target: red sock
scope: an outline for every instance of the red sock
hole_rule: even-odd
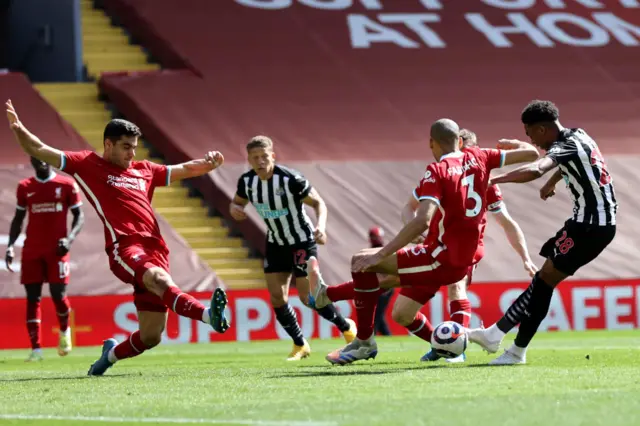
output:
[[[27,301],[27,309],[26,318],[27,328],[31,344],[32,349],[41,349],[41,314],[40,301],[34,302]]]
[[[418,337],[430,343],[433,330],[433,327],[429,321],[423,313],[418,312],[415,317],[414,321],[409,325],[405,327],[409,332]]]
[[[366,272],[352,273],[355,288],[354,290],[355,296],[354,298],[358,323],[358,328],[357,337],[362,340],[370,338],[373,334],[374,318],[379,296],[384,290],[379,287],[378,277],[376,273]]]
[[[178,287],[170,286],[165,292],[161,298],[167,307],[179,315],[200,321],[203,321],[203,314],[206,309],[205,306],[193,297],[181,291]]]
[[[327,295],[332,302],[340,301],[345,300],[353,300],[355,297],[355,288],[354,281],[349,281],[344,283],[333,286],[328,287],[327,291]]]
[[[463,299],[459,300],[455,300],[450,302],[450,312],[451,320],[463,326],[463,327],[468,328],[470,324],[471,314],[471,302],[467,299]]]
[[[117,359],[120,360],[137,356],[143,353],[148,348],[141,340],[139,331],[135,331],[134,333],[130,335],[128,339],[124,341],[117,345],[114,349],[114,354]]]
[[[66,296],[61,299],[52,299],[55,306],[58,318],[60,331],[64,332],[68,329],[69,316],[71,309],[70,302],[69,304],[69,300]]]

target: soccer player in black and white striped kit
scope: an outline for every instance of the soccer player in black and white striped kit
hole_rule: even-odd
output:
[[[616,234],[616,215],[618,207],[611,176],[595,141],[581,128],[567,129],[560,124],[558,108],[551,102],[535,100],[523,110],[521,117],[526,133],[534,144],[546,150],[547,155],[534,162],[492,179],[491,184],[499,184],[511,182],[522,183],[534,180],[557,167],[556,171],[539,192],[543,201],[554,195],[556,184],[563,178],[574,202],[573,215],[556,234],[543,245],[539,255],[547,258],[541,270],[537,273],[528,289],[519,296],[498,322],[487,329],[468,330],[469,340],[478,344],[491,353],[497,352],[506,333],[519,323],[520,327],[513,345],[489,364],[496,365],[526,364],[526,349],[548,312],[554,288],[562,281],[593,260],[610,244]]]
[[[296,171],[275,163],[275,155],[271,139],[265,136],[255,136],[247,145],[248,160],[252,169],[241,176],[238,181],[237,191],[230,206],[230,213],[235,220],[243,220],[247,217],[244,209],[248,203],[253,204],[259,214],[264,220],[268,227],[264,268],[267,286],[277,320],[292,338],[294,346],[287,360],[297,361],[310,355],[310,347],[303,335],[294,311],[288,303],[289,282],[293,273],[301,302],[308,306],[309,302],[309,285],[307,277],[306,262],[311,256],[318,257],[316,244],[326,244],[326,233],[327,211],[326,205],[316,190],[303,175]],[[332,304],[316,311],[324,318],[336,325],[348,343],[354,339],[357,332],[355,322],[342,316]],[[304,209],[303,204],[311,205],[315,210],[318,222],[315,228]]]

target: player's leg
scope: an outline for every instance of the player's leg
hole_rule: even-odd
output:
[[[296,287],[301,300],[304,304],[315,309],[321,317],[335,325],[343,335],[347,343],[353,341],[357,332],[357,328],[354,321],[345,319],[340,312],[336,309],[335,305],[331,303],[321,308],[317,308],[310,304],[310,295],[309,291],[310,287],[307,264],[312,258],[316,259],[314,268],[318,269],[317,260],[317,246],[315,244],[295,251],[293,255],[294,267],[293,271],[296,281]]]
[[[223,333],[227,330],[229,326],[224,312],[227,302],[226,293],[220,288],[215,289],[212,298],[210,308],[206,307],[195,298],[187,293],[182,292],[174,282],[168,271],[163,267],[155,266],[150,263],[145,263],[146,270],[142,276],[142,282],[146,290],[155,295],[161,298],[166,307],[172,310],[178,315],[204,322],[211,325],[216,332]]]
[[[72,349],[71,334],[71,329],[69,326],[69,318],[71,310],[71,306],[68,298],[66,295],[67,284],[63,283],[52,283],[50,286],[51,297],[56,310],[59,326],[59,342],[57,350],[60,356],[67,356]]]
[[[298,322],[297,316],[294,310],[288,302],[289,284],[292,276],[291,272],[270,272],[265,274],[266,281],[271,303],[277,320],[293,341],[293,349],[286,360],[295,361],[300,360],[309,356],[311,352],[309,344],[304,337]]]
[[[468,328],[470,324],[471,314],[471,304],[467,296],[467,289],[470,284],[472,271],[471,270],[468,276],[457,282],[448,286],[447,287],[450,315],[450,319],[466,328]]]
[[[386,313],[389,302],[394,293],[392,289],[390,289],[381,294],[378,299],[378,305],[376,310],[376,314],[374,320],[374,332],[381,335],[385,336],[389,336],[392,334],[387,323],[386,318]]]
[[[24,285],[26,292],[26,325],[31,345],[32,351],[26,361],[41,361],[43,358],[41,344],[41,296],[43,283],[32,283]]]
[[[424,305],[433,297],[434,294],[414,286],[414,288],[402,288],[396,300],[392,309],[392,317],[394,321],[406,328],[412,334],[429,343],[430,343],[433,327],[424,314],[420,311]]]

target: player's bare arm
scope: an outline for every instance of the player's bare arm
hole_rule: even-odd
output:
[[[60,168],[61,164],[61,158],[62,152],[45,144],[36,136],[29,131],[21,122],[11,100],[7,100],[6,107],[7,118],[11,129],[24,151],[29,155],[47,163],[56,168]]]
[[[557,166],[557,165],[550,157],[542,157],[536,161],[518,168],[505,174],[495,177],[490,180],[490,184],[512,183],[510,182],[519,183],[524,183],[532,181],[539,178]]]
[[[245,220],[247,217],[245,210],[246,205],[249,203],[249,200],[241,197],[237,194],[235,194],[233,199],[230,205],[230,214],[235,220],[240,221]]]
[[[535,275],[537,268],[531,259],[527,247],[525,237],[519,225],[510,215],[505,206],[499,211],[492,214],[492,215],[501,226],[509,242],[512,247],[520,257],[523,263],[524,268],[531,278]]]
[[[503,150],[504,154],[504,162],[503,166],[535,161],[539,158],[539,154],[535,146],[526,142],[512,139],[502,139],[497,143],[497,148]]]
[[[72,223],[71,229],[67,237],[59,240],[57,250],[57,254],[60,256],[64,256],[69,252],[71,245],[81,230],[84,224],[84,213],[80,207],[75,207],[70,210],[73,218]]]
[[[22,230],[23,223],[27,213],[27,211],[22,209],[16,209],[14,217],[11,223],[9,235],[9,239],[5,257],[6,266],[8,271],[13,272],[12,265],[15,256],[14,249],[14,245],[20,234]]]
[[[401,229],[399,233],[390,242],[377,252],[369,255],[364,255],[360,257],[352,264],[352,272],[362,272],[379,263],[384,259],[410,243],[417,237],[428,230],[430,221],[438,207],[438,202],[431,199],[426,199],[421,201],[415,217]]]
[[[315,211],[317,219],[317,225],[313,235],[318,244],[325,244],[327,239],[326,230],[328,211],[326,204],[315,188],[312,188],[307,196],[302,200],[304,204],[311,206]]]
[[[540,195],[541,199],[545,200],[555,195],[555,188],[557,184],[562,178],[562,174],[560,169],[557,169],[556,171],[543,186],[540,190]]]
[[[198,159],[172,166],[171,167],[171,182],[201,176],[223,165],[224,161],[224,156],[219,151],[209,151],[202,159]]]
[[[417,211],[420,205],[419,201],[412,195],[401,211],[401,219],[403,224],[405,225],[415,218]],[[425,238],[425,234],[423,233],[411,242],[417,244],[421,244]]]

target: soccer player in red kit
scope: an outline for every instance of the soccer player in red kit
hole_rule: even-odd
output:
[[[529,255],[524,235],[518,224],[509,214],[498,185],[491,185],[487,191],[484,206],[482,225],[479,243],[473,262],[473,266],[469,270],[467,276],[458,282],[447,286],[451,320],[457,322],[467,329],[470,325],[471,311],[471,304],[467,297],[466,289],[471,285],[474,269],[484,256],[484,245],[483,238],[487,221],[486,217],[488,211],[502,228],[508,241],[519,256],[523,263],[524,270],[532,277],[537,270]],[[428,302],[433,296],[428,287],[406,287],[401,289],[393,307],[392,315],[395,321],[404,326],[413,334],[430,343],[433,327],[425,315],[420,312],[422,306]],[[460,132],[460,140],[462,149],[478,146],[476,134],[463,128]],[[413,195],[403,210],[402,217],[404,224],[412,219],[419,206],[419,202]],[[438,213],[431,221],[425,245],[435,242],[438,238],[440,217]],[[501,148],[525,148],[527,144],[510,141],[502,141],[497,145]],[[432,350],[422,356],[421,361],[435,361],[441,358],[439,354]],[[459,357],[447,359],[447,362],[464,362],[467,356],[463,353]]]
[[[105,244],[111,270],[117,278],[133,287],[140,329],[119,345],[113,338],[104,342],[101,356],[89,369],[88,375],[101,375],[117,361],[136,356],[160,343],[167,317],[167,307],[182,316],[210,324],[217,333],[224,333],[229,327],[224,311],[227,303],[226,293],[219,288],[214,291],[209,309],[193,297],[179,290],[169,272],[169,251],[163,239],[151,205],[155,187],[167,185],[174,181],[203,175],[222,165],[225,159],[220,152],[208,152],[204,158],[172,166],[156,165],[150,161],[133,161],[141,132],[138,127],[126,120],[114,119],[107,124],[104,131],[104,152],[102,157],[91,151],[64,152],[46,145],[25,128],[9,99],[6,105],[10,126],[21,146],[27,153],[73,176],[104,223],[105,233]]]
[[[17,203],[15,215],[11,223],[8,246],[5,258],[7,269],[13,273],[12,266],[14,258],[14,245],[21,232],[24,220],[28,216],[28,224],[21,259],[21,282],[25,287],[27,298],[27,311],[26,320],[32,351],[26,361],[42,361],[41,336],[41,298],[43,282],[49,283],[51,296],[56,309],[59,323],[59,335],[58,354],[65,357],[72,349],[69,321],[71,307],[66,294],[66,286],[69,282],[69,252],[70,246],[81,229],[84,221],[79,190],[75,182],[70,178],[56,174],[48,164],[32,157],[31,162],[37,175],[20,181],[17,188]],[[67,228],[68,211],[72,211],[73,219],[70,233]]]
[[[355,287],[355,303],[358,322],[357,338],[341,350],[330,353],[327,357],[328,361],[335,364],[345,364],[376,357],[377,347],[373,333],[373,322],[378,296],[383,291],[378,280],[377,273],[400,276],[400,285],[404,287],[424,286],[434,294],[442,286],[454,283],[465,277],[473,263],[481,235],[484,205],[491,170],[507,165],[535,160],[538,156],[537,150],[532,146],[507,150],[470,148],[463,151],[459,150],[459,127],[453,120],[441,119],[432,124],[430,134],[430,147],[437,161],[429,165],[421,181],[415,190],[415,197],[420,203],[414,218],[403,227],[396,237],[381,249],[364,249],[352,258],[352,275]],[[433,244],[404,248],[427,230],[437,209],[441,212],[438,238]],[[327,286],[321,281],[312,280],[315,307],[323,305],[331,300],[327,293]]]

